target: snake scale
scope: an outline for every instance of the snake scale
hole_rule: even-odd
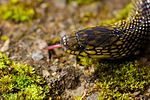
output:
[[[104,26],[97,26],[89,28],[86,28],[73,33],[74,34],[63,36],[61,40],[61,45],[63,45],[68,53],[75,55],[93,57],[91,58],[110,59],[118,59],[132,55],[136,55],[139,50],[144,47],[145,42],[149,36],[150,34],[150,0],[132,0],[134,6],[133,11],[133,12],[126,20],[120,21],[112,25]]]

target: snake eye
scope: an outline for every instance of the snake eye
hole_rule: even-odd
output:
[[[81,46],[80,44],[80,50],[84,50],[85,48],[85,46]]]

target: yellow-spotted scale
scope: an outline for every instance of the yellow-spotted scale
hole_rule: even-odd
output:
[[[64,47],[68,53],[75,55],[93,57],[93,58],[108,59],[118,59],[132,55],[136,55],[137,51],[144,47],[143,46],[149,36],[150,32],[150,0],[133,0],[134,8],[132,16],[123,21],[120,21],[116,23],[113,24],[115,25],[103,26],[97,26],[80,30],[70,35],[66,35],[62,37],[61,42],[61,43],[56,45],[50,46],[48,48],[49,50],[55,48],[60,47]]]

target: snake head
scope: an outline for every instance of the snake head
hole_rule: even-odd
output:
[[[66,52],[71,54],[83,56],[89,56],[96,55],[97,53],[96,48],[100,48],[105,46],[109,44],[111,41],[111,37],[114,35],[112,35],[110,30],[104,27],[94,27],[92,28],[91,28],[80,30],[76,32],[71,34],[72,35],[66,35],[62,37],[61,42],[61,43],[66,50]]]
[[[81,52],[85,50],[86,46],[85,40],[81,41],[80,39],[79,41],[79,37],[74,35],[69,35],[71,36],[68,35],[64,35],[66,36],[63,36],[60,43],[61,43],[61,46],[62,44],[67,53],[74,54],[76,54],[76,52]]]

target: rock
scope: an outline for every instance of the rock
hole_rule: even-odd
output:
[[[86,100],[98,100],[99,95],[100,94],[96,92],[96,93],[91,94],[93,95],[88,96]]]
[[[21,31],[17,31],[12,34],[13,41],[19,41],[22,37],[23,39],[23,37],[25,34],[25,32]]]
[[[138,96],[140,93],[140,91],[135,92],[133,94],[134,96]]]
[[[66,89],[75,89],[80,83],[80,79],[79,78],[81,75],[81,73],[72,66],[67,66],[69,67],[65,66],[67,67],[63,68],[60,74],[61,79],[63,80],[65,85]]]
[[[65,35],[67,35],[67,32],[64,30],[60,32],[60,36],[63,37]]]
[[[51,66],[50,69],[54,72],[58,71],[58,67],[56,66]]]
[[[8,50],[9,48],[10,40],[9,39],[5,41],[3,45],[0,49],[1,52],[4,52]]]
[[[82,83],[81,86],[76,89],[72,90],[66,90],[65,92],[70,95],[74,97],[77,96],[82,96],[82,94],[83,94],[85,90],[84,85],[84,83]],[[93,100],[95,100],[94,98]]]
[[[142,95],[140,95],[140,100],[150,100],[148,96]]]
[[[63,7],[64,9],[67,3],[67,1],[65,0],[55,0],[54,3],[54,4],[57,8],[61,8],[62,9]]]
[[[51,74],[47,71],[49,70],[42,70],[43,76],[43,77],[47,77]]]
[[[44,57],[41,51],[37,51],[32,53],[32,58],[34,61],[38,61],[44,58]]]
[[[148,91],[149,94],[150,92],[150,86],[147,91]]]
[[[35,43],[38,47],[39,49],[43,49],[48,46],[47,45],[46,41],[39,39],[35,41]]]

